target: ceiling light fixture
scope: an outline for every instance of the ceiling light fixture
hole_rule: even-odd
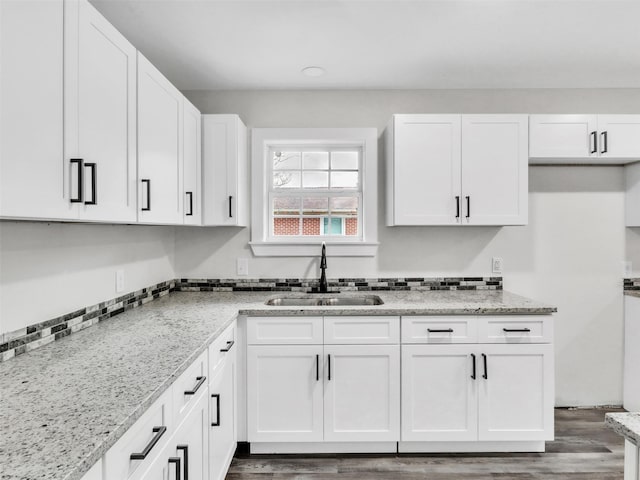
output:
[[[309,66],[304,68],[300,71],[306,76],[311,77],[319,77],[325,74],[325,70],[321,67],[315,66]]]

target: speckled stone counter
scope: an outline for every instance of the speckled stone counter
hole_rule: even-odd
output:
[[[636,297],[640,298],[640,290],[626,290],[625,289],[624,294],[628,296]]]
[[[224,329],[238,315],[338,315],[521,314],[551,314],[556,309],[507,292],[495,291],[389,291],[373,292],[383,299],[385,305],[362,307],[271,307],[264,304],[266,299],[276,296],[273,292],[241,293],[178,292],[126,312],[76,334],[0,364],[0,475],[3,480],[79,480],[88,470]],[[286,292],[283,296],[301,296]]]
[[[611,428],[617,433],[636,445],[640,446],[640,415],[639,411],[634,413],[607,413],[605,419],[605,424]]]

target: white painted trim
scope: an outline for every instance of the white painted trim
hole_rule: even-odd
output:
[[[397,442],[296,442],[275,442],[271,443],[253,442],[250,445],[250,454],[303,454],[326,453],[397,453]]]
[[[512,441],[481,442],[475,441],[466,442],[458,441],[453,441],[449,442],[398,442],[398,453],[454,453],[477,452],[491,453],[496,452],[545,452],[545,441],[524,441],[520,442]]]
[[[301,257],[318,257],[320,250],[320,245],[318,242],[310,243],[280,242],[252,242],[249,243],[253,252],[254,256],[278,256]],[[341,243],[332,243],[327,240],[327,255],[334,257],[348,257],[367,256],[371,257],[377,255],[378,243],[361,242]]]

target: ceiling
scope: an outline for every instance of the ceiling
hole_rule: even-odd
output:
[[[411,89],[434,88],[575,88],[640,87],[640,0],[269,0],[90,0],[112,23],[180,89]],[[308,66],[322,66],[326,75],[311,78],[302,75],[301,70]]]

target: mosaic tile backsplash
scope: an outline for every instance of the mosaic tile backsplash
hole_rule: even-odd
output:
[[[173,291],[200,291],[241,292],[245,291],[260,292],[311,292],[318,289],[318,279],[272,278],[274,279],[176,279],[163,282],[51,319],[11,332],[0,334],[0,362],[7,360],[55,341],[126,311],[168,294]],[[346,278],[332,279],[328,280],[329,290],[352,291],[419,290],[501,290],[503,285],[502,277],[447,277],[441,278],[408,277],[404,278]]]
[[[624,279],[624,290],[636,290],[640,291],[640,278],[627,278],[629,279]]]

